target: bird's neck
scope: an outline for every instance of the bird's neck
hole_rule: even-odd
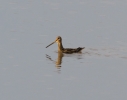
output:
[[[62,51],[64,49],[61,41],[60,43],[59,41],[58,46],[58,51]]]

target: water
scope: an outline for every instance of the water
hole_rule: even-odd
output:
[[[92,100],[99,100],[97,99],[106,100],[115,100],[126,99],[127,89],[127,72],[127,38],[127,27],[127,14],[125,9],[127,9],[127,1],[111,0],[96,0],[86,1],[76,0],[62,1],[40,0],[36,1],[32,0],[24,0],[20,1],[12,0],[7,0],[5,1],[1,1],[0,8],[0,23],[1,21],[0,30],[0,73],[0,99],[3,100],[52,100],[50,99],[59,100],[78,100],[76,99],[85,100],[83,99]],[[86,47],[81,54],[75,54],[69,55],[65,54],[61,56],[57,52],[57,45],[55,44],[47,48],[45,48],[47,45],[54,41],[57,36],[61,36],[63,40],[63,46],[75,48],[76,47]]]

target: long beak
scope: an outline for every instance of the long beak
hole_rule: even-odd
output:
[[[53,42],[47,46],[46,47],[46,48],[55,43],[57,41],[55,41]]]

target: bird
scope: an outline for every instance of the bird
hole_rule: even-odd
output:
[[[50,44],[47,46],[45,47],[47,48],[53,44],[56,43],[58,44],[58,52],[60,52],[68,54],[77,53],[81,53],[81,52],[85,47],[71,48],[64,48],[62,44],[62,40],[61,36],[58,36],[55,41]]]

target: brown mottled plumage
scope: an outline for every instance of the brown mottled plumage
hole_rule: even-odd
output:
[[[55,43],[56,41],[58,44],[58,52],[67,53],[69,54],[74,53],[78,53],[82,51],[85,47],[71,48],[64,48],[62,44],[62,38],[59,36],[58,36],[55,41],[48,45],[46,48]]]

